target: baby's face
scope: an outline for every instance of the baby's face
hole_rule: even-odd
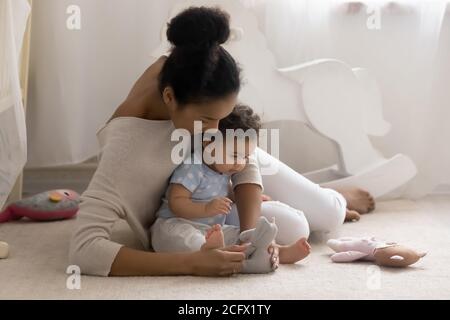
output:
[[[256,144],[246,139],[238,140],[236,137],[233,141],[227,144],[226,139],[224,142],[222,147],[223,149],[223,157],[222,161],[213,163],[211,166],[215,171],[225,174],[231,175],[238,172],[242,171],[248,162],[249,156],[254,152],[256,148]]]

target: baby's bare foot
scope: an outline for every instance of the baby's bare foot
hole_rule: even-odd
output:
[[[303,259],[308,256],[311,250],[311,247],[305,238],[301,238],[295,243],[288,246],[280,246],[279,251],[279,262],[282,264],[292,264],[297,262]]]
[[[224,243],[224,237],[221,226],[218,223],[210,228],[205,236],[205,240],[206,242],[202,245],[201,249],[213,249],[222,248],[225,246]]]
[[[360,215],[357,211],[353,210],[351,210],[347,209],[346,211],[345,222],[350,222],[359,221],[360,219]]]
[[[348,209],[356,211],[361,214],[364,214],[374,210],[375,208],[375,202],[373,198],[370,193],[362,189],[353,187],[347,188],[336,188],[335,190],[342,194],[346,200]]]

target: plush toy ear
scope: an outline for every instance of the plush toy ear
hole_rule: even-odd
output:
[[[240,235],[239,238],[241,242],[249,242],[254,233],[255,229],[244,230]]]

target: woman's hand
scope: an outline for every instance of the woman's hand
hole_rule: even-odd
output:
[[[219,249],[205,249],[192,253],[189,262],[189,267],[191,275],[204,276],[229,276],[241,272],[245,258],[244,252],[247,247],[243,245],[235,245]]]

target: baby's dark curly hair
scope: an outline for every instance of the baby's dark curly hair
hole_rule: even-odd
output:
[[[235,130],[240,129],[246,131],[250,129],[254,129],[257,133],[261,127],[261,120],[258,114],[257,114],[248,106],[243,104],[239,104],[234,107],[232,112],[225,118],[220,120],[218,128],[225,137],[226,135],[226,129],[231,129]]]

